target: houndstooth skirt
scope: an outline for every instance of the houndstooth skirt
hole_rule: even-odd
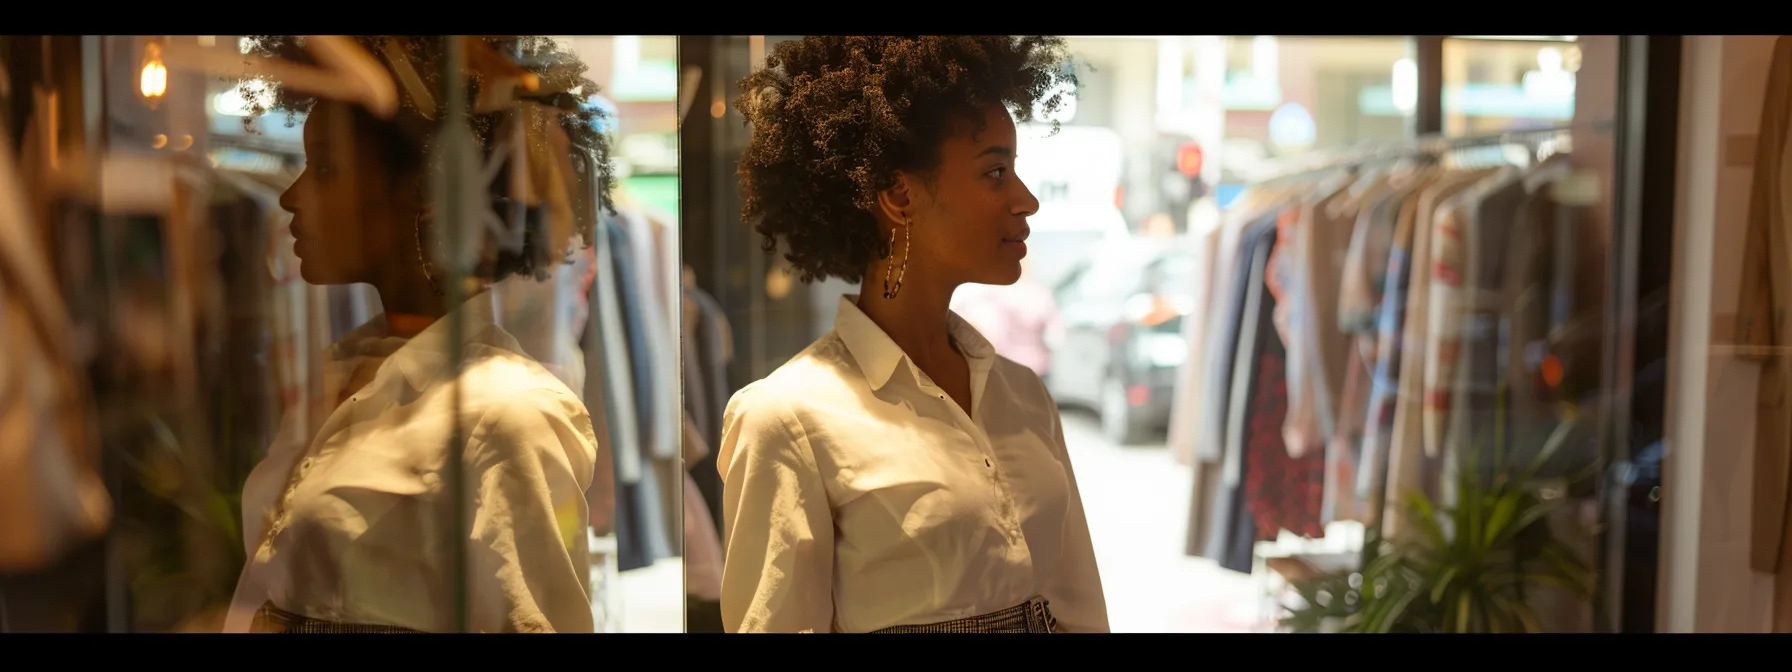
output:
[[[284,611],[267,602],[256,614],[251,631],[258,633],[304,634],[421,634],[421,631],[395,626],[367,624],[345,623],[316,619]]]
[[[1049,609],[1048,601],[1036,596],[1019,605],[988,614],[926,625],[905,625],[875,630],[874,634],[990,633],[997,634],[1054,633],[1056,628],[1056,622]]]

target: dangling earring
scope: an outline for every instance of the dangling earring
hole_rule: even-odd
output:
[[[906,272],[906,265],[909,258],[912,241],[909,232],[913,224],[905,217],[903,226],[904,244],[904,251],[900,269],[896,273],[893,288],[891,281],[891,271],[894,264],[886,266],[886,276],[884,282],[883,298],[887,300],[895,298],[900,291]],[[895,233],[893,229],[890,234],[889,248],[893,256],[895,237]]]
[[[427,213],[428,208],[420,209],[414,220],[414,227],[416,246],[420,268],[436,296],[443,296],[444,292],[432,272],[432,265],[427,257],[421,231],[422,223]]]

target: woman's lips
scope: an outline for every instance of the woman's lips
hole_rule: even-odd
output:
[[[1027,252],[1027,247],[1025,241],[1030,236],[1030,228],[1023,228],[1018,234],[1009,236],[1004,238],[1002,244],[1005,248],[1017,253],[1019,256],[1024,258]]]

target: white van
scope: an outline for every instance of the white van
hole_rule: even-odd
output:
[[[1054,136],[1049,124],[1020,124],[1017,129],[1018,142],[1016,172],[1041,202],[1040,211],[1028,219],[1032,231],[1028,243],[1029,270],[1045,285],[1055,287],[1064,274],[1104,244],[1130,235],[1119,205],[1124,145],[1118,133],[1106,127],[1062,125]]]

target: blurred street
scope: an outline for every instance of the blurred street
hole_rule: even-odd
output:
[[[1129,447],[1117,446],[1103,437],[1093,413],[1066,408],[1062,419],[1100,564],[1112,631],[1133,633],[1256,632],[1260,614],[1257,589],[1249,576],[1221,569],[1208,560],[1186,556],[1183,551],[1192,481],[1190,468],[1176,463],[1161,442]]]

